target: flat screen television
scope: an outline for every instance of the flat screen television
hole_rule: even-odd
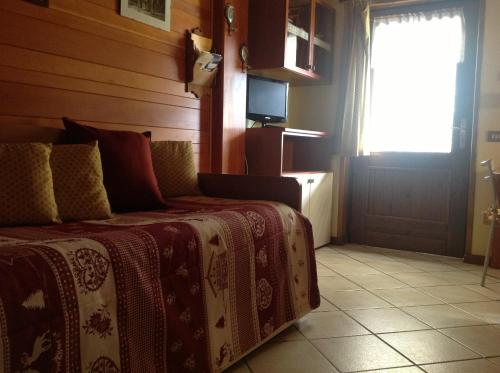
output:
[[[264,126],[269,123],[287,122],[288,104],[288,82],[276,80],[250,75],[248,75],[247,82],[247,119],[261,122]]]

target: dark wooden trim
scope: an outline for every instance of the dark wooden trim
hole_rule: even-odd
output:
[[[298,182],[296,178],[288,177],[256,176],[219,174],[202,174],[198,174],[199,186],[203,194],[212,197],[217,197],[241,199],[266,200],[281,202],[301,212],[302,187]]]
[[[479,118],[479,104],[477,100],[474,108],[471,133],[471,145],[469,177],[468,195],[467,218],[466,239],[465,250],[467,256],[472,250],[475,195],[477,152],[478,124]],[[480,93],[481,71],[483,55],[484,50],[483,46],[484,36],[485,0],[478,0],[478,38],[476,68],[475,77],[476,81],[475,94],[476,98],[480,98]]]
[[[331,239],[330,243],[333,245],[340,246],[344,245],[348,242],[345,237],[336,237],[332,236]]]
[[[483,265],[484,263],[484,259],[485,259],[484,255],[468,254],[467,252],[464,257],[464,262],[466,263],[478,265]]]

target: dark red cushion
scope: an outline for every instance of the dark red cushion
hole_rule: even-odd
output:
[[[82,125],[67,118],[62,118],[66,129],[66,143],[85,143],[97,140],[101,156],[104,178],[104,182],[112,209],[117,212],[159,209],[165,206],[153,168],[150,145],[150,138],[140,133],[125,131],[111,131]]]

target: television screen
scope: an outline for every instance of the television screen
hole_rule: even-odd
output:
[[[263,123],[282,122],[287,122],[288,82],[280,81],[249,75],[248,74],[247,91],[247,118],[252,120],[259,121]]]

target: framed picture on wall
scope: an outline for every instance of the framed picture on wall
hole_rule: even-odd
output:
[[[161,29],[166,31],[170,31],[170,6],[171,0],[121,0],[120,14],[124,16]]]
[[[25,1],[38,5],[48,7],[49,3],[49,0],[25,0]]]

